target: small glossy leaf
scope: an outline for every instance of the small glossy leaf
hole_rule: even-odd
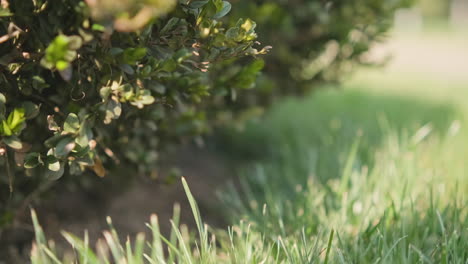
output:
[[[111,93],[112,92],[111,87],[107,86],[103,87],[99,90],[100,97],[104,100],[107,100]]]
[[[50,170],[46,170],[45,175],[45,177],[49,180],[53,181],[57,180],[63,176],[64,172],[64,165],[57,161],[58,162],[53,163],[48,165],[48,169]]]
[[[124,50],[120,48],[112,47],[114,48],[110,48],[109,53],[110,54],[113,56],[119,55],[119,54],[123,53]]]
[[[64,135],[59,133],[56,133],[51,137],[47,139],[44,143],[45,146],[49,148],[51,148],[55,147],[60,140],[66,137],[68,137],[68,135]]]
[[[75,142],[82,147],[86,147],[89,145],[89,141],[93,139],[93,133],[91,127],[88,122],[86,122],[81,126],[78,137],[76,138]]]
[[[107,124],[112,123],[110,122],[114,119],[118,119],[120,117],[122,110],[121,105],[122,104],[114,99],[113,99],[111,100],[110,100],[104,105],[105,117],[104,123]]]
[[[78,163],[85,166],[93,166],[94,164],[94,160],[89,156],[91,155],[84,155],[84,156],[77,158],[76,161]]]
[[[68,39],[68,48],[72,50],[76,50],[78,49],[82,46],[83,42],[82,38],[78,36],[74,35],[75,36],[69,36]]]
[[[20,125],[20,124],[26,120],[25,115],[25,110],[22,108],[15,108],[9,115],[7,121],[8,125],[11,130],[16,130],[14,129]]]
[[[65,137],[58,142],[55,148],[55,155],[59,158],[63,158],[65,157],[74,149],[75,145],[74,139],[71,137]]]
[[[64,132],[68,133],[73,134],[78,132],[80,127],[79,119],[77,115],[73,113],[70,113],[67,117],[64,124]]]
[[[12,131],[8,124],[6,120],[3,120],[2,123],[1,131],[3,135],[7,136],[11,136],[12,135]]]
[[[90,152],[90,148],[89,145],[84,147],[77,145],[75,149],[72,151],[71,155],[78,158],[82,158]]]
[[[138,48],[128,48],[124,50],[123,55],[123,62],[127,64],[133,65],[134,64],[138,61],[142,59],[147,53],[147,49],[142,47]]]
[[[176,70],[177,66],[177,64],[175,60],[171,58],[171,59],[166,60],[163,64],[161,70],[168,72],[172,72]]]
[[[223,17],[229,13],[232,7],[230,3],[226,1],[223,1],[223,4],[222,9],[213,16],[214,19],[219,19]]]
[[[105,26],[104,26],[100,24],[95,24],[97,23],[93,24],[91,28],[92,28],[92,30],[103,32],[106,30]]]
[[[24,159],[24,167],[27,169],[31,169],[36,167],[42,164],[42,162],[38,153],[33,153],[35,152],[26,154],[25,158]]]
[[[135,74],[135,70],[128,64],[122,64],[118,66],[120,67],[120,69],[124,72],[130,75],[131,75]]]
[[[60,163],[57,159],[57,161],[52,162],[47,165],[49,166],[47,166],[50,171],[55,171],[55,172],[59,171],[61,166],[60,167]]]
[[[60,72],[64,72],[68,67],[69,69],[69,63],[67,61],[63,60],[60,60],[56,62],[55,66]],[[61,74],[62,78],[64,78],[64,80],[67,80],[67,76],[64,77],[63,75],[67,74],[66,73],[62,73],[64,74]]]
[[[22,108],[23,108],[25,112],[24,114],[26,119],[32,119],[36,117],[39,113],[40,108],[39,107],[39,106],[31,102],[27,101],[22,104]]]
[[[202,7],[208,3],[210,1],[208,0],[197,0],[199,1],[194,1],[190,2],[189,7],[193,9],[201,8]]]
[[[18,137],[14,136],[10,136],[8,137],[4,137],[3,140],[5,144],[14,149],[21,150],[23,146],[20,139]]]
[[[170,30],[172,30],[172,29],[180,20],[179,18],[175,17],[173,18],[171,18],[162,29],[161,28],[160,34],[164,34]],[[190,4],[191,5],[193,2]]]

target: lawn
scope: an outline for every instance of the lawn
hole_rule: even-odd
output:
[[[372,70],[364,71],[338,89],[324,89],[306,98],[291,98],[275,106],[262,120],[248,124],[244,131],[226,133],[223,147],[226,154],[243,164],[239,171],[242,188],[220,189],[220,198],[224,205],[224,213],[233,224],[229,229],[214,229],[204,225],[195,200],[189,192],[190,182],[184,183],[199,231],[191,232],[184,226],[179,227],[176,205],[172,234],[166,239],[160,235],[156,216],[152,217],[149,226],[154,234],[147,247],[143,235],[137,236],[135,242],[120,244],[115,229],[103,234],[108,246],[101,243],[93,253],[85,242],[66,232],[65,237],[74,245],[75,253],[65,257],[64,263],[77,255],[81,263],[151,263],[454,263],[468,263],[468,186],[466,162],[468,143],[467,119],[468,110],[463,103],[468,91],[468,74],[448,70],[437,75],[419,65],[408,65],[408,60],[397,59],[383,72]],[[36,220],[37,245],[33,249],[32,263],[62,263],[54,252],[53,243],[47,243]],[[466,41],[458,35],[452,39],[444,36],[447,45]],[[442,53],[450,49],[441,44],[429,51]]]

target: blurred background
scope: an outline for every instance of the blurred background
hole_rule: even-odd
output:
[[[369,237],[367,226],[377,222],[380,216],[390,212],[397,216],[382,227],[383,233],[388,232],[390,246],[408,230],[419,230],[407,235],[409,243],[417,245],[422,252],[429,252],[438,247],[438,225],[443,218],[447,229],[461,231],[453,236],[460,242],[453,247],[462,252],[468,238],[466,227],[468,219],[466,206],[468,189],[466,162],[468,147],[468,103],[468,0],[419,0],[413,7],[397,11],[393,29],[382,42],[372,47],[368,60],[385,62],[382,66],[353,68],[354,73],[337,84],[327,84],[302,97],[288,97],[277,102],[260,118],[250,121],[246,125],[218,131],[207,141],[206,148],[184,147],[174,150],[171,155],[164,157],[166,167],[162,171],[186,177],[206,221],[219,228],[246,218],[272,234],[280,234],[294,241],[305,225],[307,235],[313,234],[325,241],[329,231],[336,227],[342,228],[344,248],[353,246],[354,237]],[[178,184],[163,186],[143,180],[132,185],[129,190],[91,208],[86,205],[93,202],[94,196],[66,192],[59,195],[77,197],[62,203],[44,204],[42,210],[56,213],[44,214],[45,232],[60,241],[59,229],[64,229],[79,234],[86,228],[90,230],[91,239],[98,237],[100,230],[106,228],[105,216],[112,216],[115,227],[123,234],[135,234],[146,229],[143,225],[151,212],[158,212],[163,230],[169,230],[174,201],[182,205],[182,221],[193,225],[193,218],[182,187]],[[421,226],[426,225],[435,228],[429,231],[422,230]],[[432,210],[433,196],[438,211]],[[262,211],[262,204],[272,205]]]

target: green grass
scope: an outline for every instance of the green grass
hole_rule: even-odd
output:
[[[303,100],[290,100],[276,107],[263,122],[249,126],[244,133],[231,137],[238,154],[250,153],[250,157],[265,156],[243,170],[243,188],[241,192],[233,189],[223,195],[226,211],[237,224],[227,230],[212,230],[203,224],[194,199],[186,188],[198,228],[198,237],[190,233],[186,227],[179,227],[176,214],[171,237],[165,240],[159,233],[157,218],[153,215],[149,226],[153,231],[154,240],[145,244],[145,239],[140,234],[134,243],[120,244],[115,229],[105,233],[101,249],[93,253],[86,243],[67,233],[65,237],[74,247],[80,263],[328,263],[468,263],[468,207],[467,199],[468,187],[465,164],[468,141],[463,119],[463,112],[453,105],[403,97],[396,95],[381,95],[372,91],[350,90],[342,93],[324,92]],[[36,223],[37,239],[32,258],[33,263],[62,263],[47,242]]]
[[[367,73],[348,83],[343,91],[326,90],[302,99],[289,99],[273,108],[263,120],[248,125],[242,133],[230,132],[224,134],[223,148],[229,157],[240,161],[244,166],[240,169],[242,188],[223,190],[220,196],[225,208],[224,212],[234,225],[226,230],[213,229],[205,225],[187,183],[183,181],[197,225],[197,230],[190,231],[178,221],[178,206],[175,207],[172,232],[166,240],[160,233],[156,216],[151,217],[149,226],[154,238],[146,240],[140,233],[133,242],[120,242],[116,231],[110,226],[96,250],[91,250],[86,238],[81,240],[70,234],[64,233],[66,239],[73,245],[74,253],[65,257],[55,251],[53,243],[47,241],[33,213],[36,233],[36,241],[32,251],[32,264],[65,263],[135,263],[411,263],[468,263],[468,174],[466,158],[468,154],[468,109],[465,105],[467,80],[448,81],[439,75],[429,80],[427,76],[393,72],[389,74]]]
[[[250,126],[241,138],[232,137],[237,153],[250,153],[250,157],[267,156],[270,161],[254,164],[244,172],[242,195],[233,190],[230,196],[223,195],[228,208],[236,208],[231,216],[241,215],[250,222],[255,223],[262,234],[279,235],[294,241],[304,234],[307,238],[319,236],[323,250],[327,234],[333,230],[337,231],[330,258],[335,263],[465,263],[468,259],[468,213],[467,202],[468,184],[465,163],[467,140],[463,112],[453,104],[432,101],[427,98],[405,98],[397,95],[378,95],[374,92],[352,90],[339,94],[326,92],[304,101],[292,100],[278,107],[263,124]],[[259,148],[247,142],[261,142]]]

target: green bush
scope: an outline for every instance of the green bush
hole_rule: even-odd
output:
[[[273,46],[273,50],[266,57],[265,75],[261,78],[262,89],[281,95],[295,93],[299,94],[315,88],[323,82],[334,82],[342,80],[359,65],[374,65],[367,54],[370,48],[378,42],[384,41],[393,22],[394,14],[397,9],[409,6],[413,0],[393,0],[389,1],[369,0],[328,1],[310,0],[287,1],[281,0],[258,0],[248,1],[238,0],[233,3],[233,17],[245,16],[254,18],[257,23],[259,42]]]
[[[9,221],[12,215],[4,213],[17,205],[41,183],[53,181],[65,175],[81,174],[87,170],[103,177],[109,168],[129,164],[133,170],[148,173],[157,165],[158,151],[163,145],[206,132],[217,122],[217,115],[225,111],[232,102],[236,91],[254,87],[257,73],[263,68],[263,61],[255,57],[266,51],[254,48],[256,38],[255,23],[248,19],[239,19],[229,27],[219,20],[229,12],[231,5],[226,1],[219,0],[199,1],[154,0],[124,1],[64,0],[58,1],[36,0],[2,1],[0,24],[1,43],[0,48],[0,139],[1,165],[5,172],[0,179],[0,223]]]
[[[322,82],[333,82],[341,79],[356,65],[369,64],[366,54],[372,44],[383,39],[390,27],[394,11],[410,0],[294,1],[232,1],[233,5],[223,0],[84,0],[13,0],[3,0],[0,11],[0,153],[3,157],[0,162],[5,172],[0,179],[0,225],[11,221],[12,209],[28,200],[40,184],[58,179],[65,175],[78,175],[89,171],[103,177],[110,169],[125,166],[136,173],[155,174],[159,151],[169,144],[199,137],[219,125],[237,123],[258,112],[257,106],[266,105],[279,95],[302,93]],[[266,64],[258,55],[266,54],[271,45],[275,49],[266,56]],[[259,22],[260,37],[257,41],[257,23],[243,17],[250,17]],[[258,76],[265,64],[265,74]]]

